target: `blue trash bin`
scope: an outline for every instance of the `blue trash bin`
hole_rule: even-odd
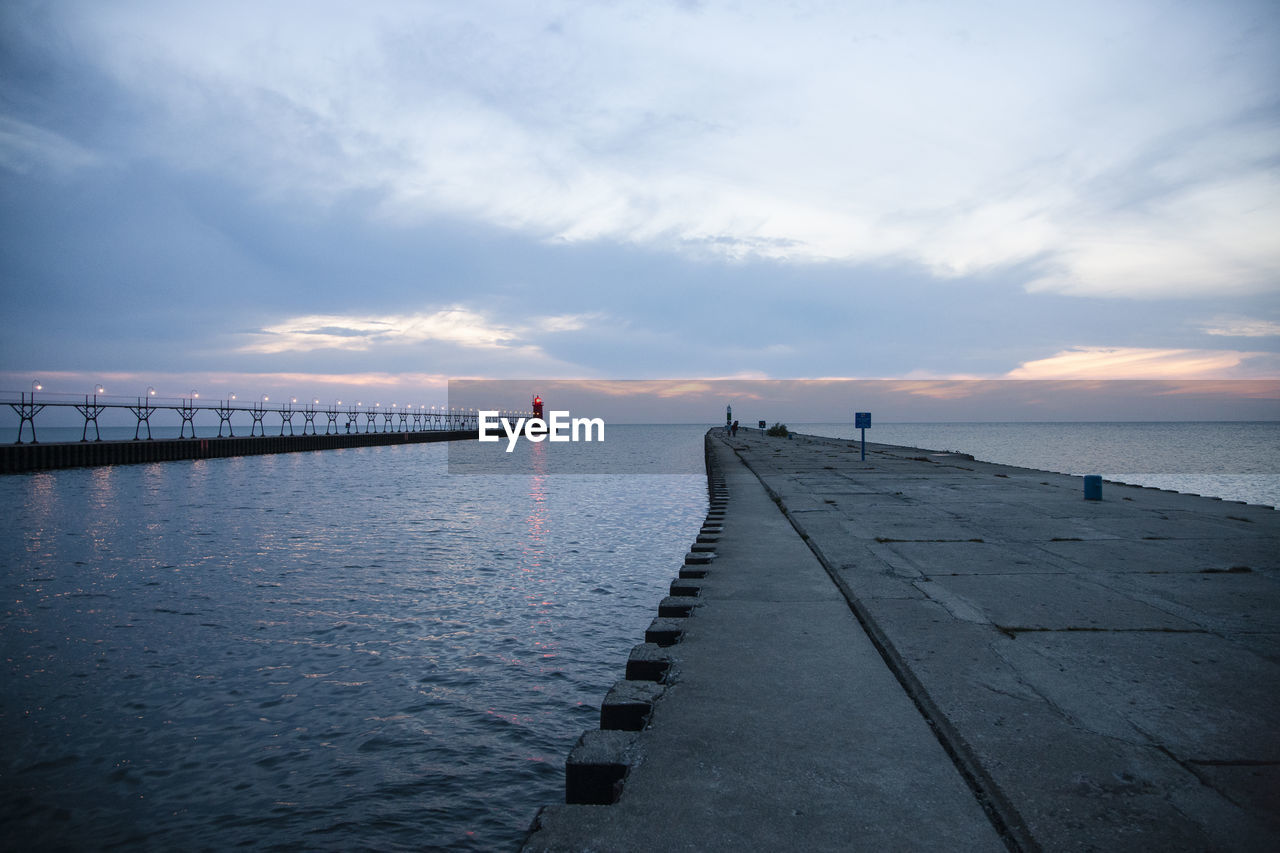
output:
[[[1099,475],[1086,475],[1084,478],[1084,500],[1100,501],[1102,498],[1102,477]]]

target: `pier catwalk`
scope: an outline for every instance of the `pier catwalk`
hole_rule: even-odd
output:
[[[1081,478],[972,461],[964,456],[871,445],[865,463],[848,440],[718,435],[711,440],[731,495],[716,553],[680,641],[668,649],[673,667],[644,729],[625,745],[628,774],[615,804],[551,806],[539,813],[525,850],[947,849],[952,850],[1269,850],[1280,848],[1280,518],[1272,509],[1107,483],[1101,501],[1083,501]]]

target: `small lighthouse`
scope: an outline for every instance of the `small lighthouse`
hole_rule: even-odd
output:
[[[542,419],[543,415],[543,400],[539,395],[535,394],[532,401],[532,408],[534,418]]]

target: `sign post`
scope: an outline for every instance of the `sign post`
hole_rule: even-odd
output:
[[[857,412],[855,415],[855,427],[861,430],[861,460],[865,462],[866,454],[866,446],[865,433],[866,429],[871,427],[871,413],[867,412]]]

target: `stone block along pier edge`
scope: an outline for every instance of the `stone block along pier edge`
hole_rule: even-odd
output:
[[[1277,850],[1280,840],[1280,517],[1274,509],[1107,482],[1101,500],[1084,500],[1081,478],[976,461],[967,456],[872,444],[864,463],[856,442],[804,436],[789,439],[711,431],[706,440],[710,501],[708,516],[648,630],[601,706],[600,727],[584,733],[566,760],[566,803],[540,809],[523,844],[525,852],[601,850]]]

